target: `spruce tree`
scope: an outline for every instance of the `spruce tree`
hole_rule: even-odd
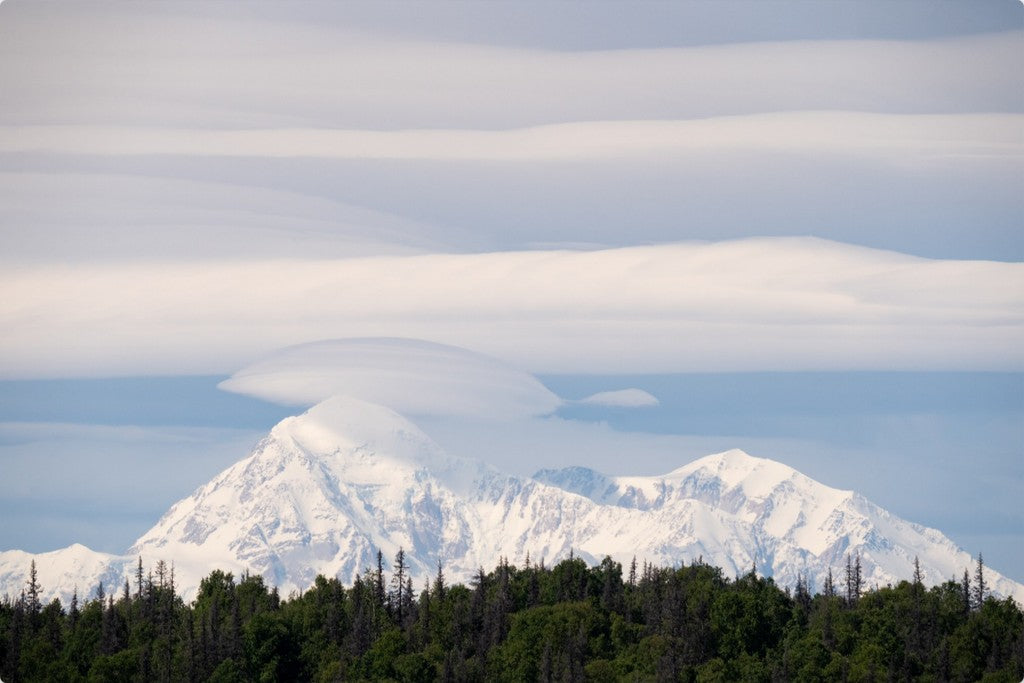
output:
[[[384,608],[386,605],[386,594],[384,578],[382,551],[378,548],[377,555],[376,571],[373,579],[374,595],[378,607]]]
[[[961,587],[961,597],[964,615],[970,613],[972,596],[969,573],[967,569],[965,567],[963,574],[960,589]]]
[[[395,557],[393,568],[393,572],[391,581],[393,586],[391,602],[399,624],[403,622],[405,599],[406,566],[404,549],[401,546]]]
[[[982,607],[987,589],[987,585],[984,578],[984,571],[982,553],[979,551],[977,559],[977,564],[976,568],[973,600],[975,609],[979,609]]]
[[[77,585],[75,585],[71,602],[68,614],[69,621],[69,625],[72,631],[75,629],[80,613],[78,602]]]
[[[411,621],[414,617],[414,613],[413,598],[414,596],[412,580],[411,576],[407,576],[405,588],[403,595],[403,604],[402,611],[407,621]]]
[[[527,589],[526,603],[527,607],[534,607],[538,605],[540,601],[540,574],[543,564],[540,569],[536,566],[529,570]]]
[[[108,653],[115,653],[120,646],[117,630],[117,617],[114,606],[113,594],[107,595],[107,605],[106,609],[107,617],[106,621],[107,629],[105,636],[106,645],[104,650]]]
[[[849,553],[846,556],[845,576],[846,596],[846,603],[851,606],[853,602],[853,574],[852,559]]]
[[[805,574],[801,572],[798,574],[795,595],[795,601],[805,612],[809,609],[811,602],[811,595],[808,585],[808,581]]]
[[[437,560],[437,571],[433,586],[433,594],[435,599],[439,601],[443,600],[445,591],[445,580],[441,558],[439,556]]]
[[[912,645],[915,652],[921,652],[922,634],[922,604],[924,593],[922,574],[918,557],[915,555],[912,590],[913,596],[913,614]]]
[[[858,601],[863,591],[863,584],[861,559],[858,551],[855,556],[854,567],[854,602]]]
[[[35,560],[33,559],[30,564],[30,569],[29,578],[27,582],[26,605],[27,612],[30,616],[30,623],[41,610],[40,594],[41,590],[38,580]]]
[[[352,598],[353,619],[350,640],[350,651],[357,656],[361,656],[368,650],[373,639],[373,620],[371,615],[372,611],[368,604],[369,598],[366,584],[361,577],[357,575],[351,592]]]

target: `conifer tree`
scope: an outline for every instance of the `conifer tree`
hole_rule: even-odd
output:
[[[798,572],[796,589],[795,592],[795,601],[805,611],[810,608],[811,600],[811,596],[806,575],[802,572]]]
[[[853,574],[852,559],[849,553],[846,556],[845,577],[846,595],[845,599],[848,606],[853,604]]]
[[[977,563],[975,575],[974,590],[974,606],[976,610],[982,607],[987,589],[987,585],[984,578],[984,572],[983,559],[980,550],[977,559]]]
[[[403,628],[408,628],[414,617],[413,590],[412,580],[411,576],[407,576],[406,580],[405,589],[403,593],[402,605],[401,609],[404,616]]]
[[[41,588],[38,581],[36,565],[34,558],[30,564],[30,569],[29,578],[27,582],[26,607],[28,613],[30,617],[30,622],[34,620],[35,616],[39,614],[41,607],[40,596]]]
[[[241,658],[242,648],[242,621],[238,601],[236,598],[236,591],[232,590],[230,594],[231,600],[231,620],[227,648],[229,656],[236,659]]]
[[[862,571],[859,553],[853,559],[849,553],[846,559],[846,602],[850,607],[856,604],[862,592]]]
[[[352,590],[353,624],[351,634],[351,641],[350,650],[356,656],[362,656],[369,648],[373,638],[371,610],[368,604],[367,586],[361,577],[357,575]]]
[[[107,597],[107,622],[108,629],[106,635],[107,644],[106,651],[110,653],[115,652],[119,646],[117,628],[117,617],[114,607],[113,593]]]
[[[393,589],[391,601],[399,624],[403,622],[405,602],[405,596],[406,566],[404,549],[400,547],[396,554],[393,567],[392,582]]]
[[[924,595],[923,581],[922,574],[918,557],[915,555],[912,590],[913,594],[913,627],[912,631],[914,651],[919,652],[921,649],[922,633],[922,603]]]
[[[384,578],[382,551],[378,548],[377,555],[376,571],[373,578],[374,596],[379,607],[386,607],[386,594]]]
[[[863,591],[863,584],[861,560],[859,552],[857,552],[855,556],[854,567],[854,602],[858,601]]]
[[[440,601],[444,599],[445,587],[445,580],[441,558],[439,556],[437,560],[437,571],[433,586],[433,593],[435,600]]]
[[[156,566],[157,580],[157,586],[161,589],[165,587],[167,579],[167,567],[164,559],[159,559]]]
[[[536,566],[529,570],[527,586],[527,597],[526,601],[527,607],[534,607],[538,605],[540,600],[540,573],[544,564],[542,562],[540,569]]]
[[[78,605],[77,585],[75,585],[71,602],[68,614],[70,628],[73,631],[77,625],[77,622],[80,615],[80,611]]]
[[[971,604],[972,596],[969,573],[965,567],[963,574],[960,587],[961,591],[961,597],[964,615],[969,613],[971,609]]]

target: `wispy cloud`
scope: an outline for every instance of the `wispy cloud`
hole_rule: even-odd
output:
[[[451,249],[460,232],[454,228],[440,229],[395,215],[304,192],[212,180],[152,177],[148,174],[0,172],[0,228],[5,243],[0,263],[108,262],[136,260],[183,261],[238,261],[253,258],[320,258],[419,253]]]
[[[1024,114],[899,115],[852,112],[787,112],[693,120],[587,121],[505,130],[349,130],[295,128],[228,130],[86,126],[16,126],[0,128],[0,152],[49,152],[96,155],[164,155],[262,157],[303,157],[341,159],[390,159],[442,161],[556,161],[675,155],[689,151],[744,151],[785,150],[796,153],[851,154],[860,157],[897,158],[905,162],[922,157],[1020,157],[1024,152]]]
[[[1021,31],[934,41],[792,41],[726,44],[717,46],[580,52],[473,45],[346,30],[343,22],[266,21],[233,11],[229,17],[205,16],[202,11],[134,12],[94,6],[91,11],[49,11],[12,7],[0,28],[0,81],[5,84],[4,119],[10,123],[118,123],[131,127],[142,121],[170,127],[184,127],[509,128],[585,120],[677,119],[791,110],[852,110],[897,113],[942,113],[1021,110],[1021,74],[1010,66],[1020,54]]]
[[[1014,179],[1020,175],[1024,75],[1013,67],[1024,41],[1021,30],[938,40],[785,40],[652,49],[570,50],[501,47],[430,38],[428,31],[387,30],[388,20],[345,22],[346,10],[320,6],[334,20],[314,21],[304,12],[277,10],[277,19],[214,4],[126,8],[84,3],[55,9],[7,3],[0,27],[0,170],[0,222],[7,260],[37,259],[41,244],[59,244],[56,261],[154,256],[176,258],[370,255],[422,248],[444,251],[509,249],[542,242],[628,244],[765,234],[809,234],[923,254],[1017,258],[1024,246],[1016,229],[1023,201]]]

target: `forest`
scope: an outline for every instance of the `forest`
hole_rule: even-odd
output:
[[[700,560],[679,567],[623,566],[607,558],[595,567],[574,556],[549,567],[528,561],[521,568],[503,562],[489,572],[480,569],[468,585],[447,582],[442,568],[418,589],[412,584],[403,550],[386,567],[383,556],[350,586],[320,575],[307,591],[283,598],[259,576],[213,571],[202,581],[194,600],[186,605],[176,591],[173,568],[162,562],[144,571],[141,557],[133,580],[116,587],[97,586],[92,600],[42,604],[34,564],[23,592],[0,602],[0,678],[7,683],[26,681],[318,681],[383,680],[406,681],[956,681],[1019,682],[1024,674],[1024,615],[1013,599],[998,599],[987,592],[980,554],[974,574],[926,588],[919,573],[894,586],[863,587],[859,558],[848,558],[844,573],[812,596],[805,581],[783,588],[752,570],[734,578]]]

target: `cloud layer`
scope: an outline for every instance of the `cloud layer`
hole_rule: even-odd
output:
[[[364,338],[315,342],[282,349],[238,371],[218,386],[223,389],[288,405],[309,406],[339,394],[385,405],[402,414],[507,419],[550,414],[559,407],[562,401],[532,376],[494,359],[454,347],[409,339],[372,339]]]
[[[285,158],[300,157],[336,159],[456,161],[562,161],[614,159],[622,157],[669,158],[688,152],[785,150],[792,153],[845,154],[859,158],[918,163],[936,158],[1024,157],[1024,114],[959,114],[925,115],[814,111],[761,114],[682,120],[589,121],[501,130],[409,129],[392,131],[326,128],[290,128],[231,130],[81,126],[10,126],[0,129],[0,153],[52,152],[86,155],[164,155]]]
[[[733,12],[756,16],[764,10],[743,2],[735,9],[710,9],[699,3],[638,9],[614,25],[636,25],[634,45],[621,45],[622,32],[597,28],[594,18],[624,13],[614,6],[588,7],[586,22],[569,6],[478,12],[431,5],[430,18],[349,3],[306,3],[288,10],[217,3],[125,6],[83,2],[59,8],[7,1],[0,24],[0,189],[0,220],[5,260],[36,260],[46,244],[57,262],[118,258],[323,257],[428,251],[502,251],[544,244],[584,243],[616,246],[697,239],[719,240],[755,235],[806,234],[927,256],[1024,259],[1021,135],[1024,75],[1013,67],[1024,45],[1024,31],[949,37],[949,26],[977,25],[963,18],[935,30],[933,39],[875,40],[813,39],[832,13],[858,25],[932,26],[947,9],[917,6],[918,22],[890,15],[855,22],[865,8],[845,8],[842,13],[781,5],[753,31],[735,26]],[[594,34],[591,49],[514,44],[504,34],[535,35]],[[773,32],[792,38],[776,14],[823,15],[791,23],[801,40],[770,40]],[[493,15],[523,15],[494,32]],[[988,9],[970,13],[991,23],[999,19]],[[697,26],[719,37],[704,46]]]
[[[497,357],[533,372],[595,372],[599,373],[819,369],[1022,369],[1024,359],[1024,264],[969,261],[936,261],[807,238],[780,238],[583,251],[542,251],[321,260],[13,266],[0,273],[0,325],[7,331],[0,343],[0,374],[7,377],[230,372],[248,359],[312,339],[355,337],[413,337],[462,347]]]
[[[427,128],[495,129],[577,121],[698,118],[780,111],[834,110],[918,113],[1006,112],[1021,108],[1021,75],[1010,67],[1021,51],[1020,31],[931,41],[783,41],[650,49],[571,51],[517,48],[410,38],[393,32],[354,32],[343,22],[268,21],[240,11],[221,18],[185,8],[176,12],[132,11],[101,6],[57,12],[14,3],[0,28],[0,78],[6,89],[4,121],[20,125],[117,122],[191,128],[332,127],[378,129]]]

